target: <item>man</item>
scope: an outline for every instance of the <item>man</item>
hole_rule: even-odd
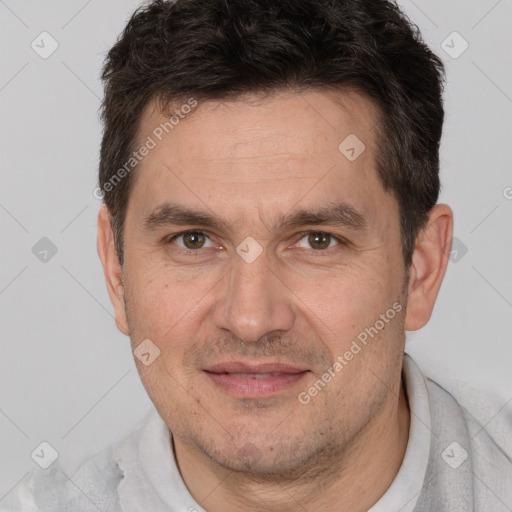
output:
[[[404,354],[405,330],[417,330],[428,322],[445,273],[451,245],[453,217],[449,206],[437,203],[439,188],[439,148],[443,119],[442,94],[443,66],[394,4],[380,0],[158,0],[135,13],[105,63],[104,136],[101,150],[100,187],[105,203],[98,217],[98,248],[119,329],[130,337],[140,377],[156,409],[139,429],[83,466],[69,482],[56,466],[35,476],[19,493],[24,510],[191,511],[493,511],[512,510],[512,465],[509,457],[442,387],[425,379],[414,361]]]

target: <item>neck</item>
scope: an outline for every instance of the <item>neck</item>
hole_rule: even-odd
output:
[[[399,470],[406,450],[409,432],[410,415],[403,386],[399,381],[399,387],[390,394],[388,401],[342,453],[330,453],[321,464],[317,462],[312,471],[302,468],[293,475],[284,475],[278,481],[274,475],[270,477],[234,472],[220,466],[193,447],[174,439],[174,448],[180,472],[192,496],[207,512],[223,512],[227,510],[237,510],[241,512],[257,512],[274,511],[291,512],[301,508],[318,511],[355,512],[364,512],[374,505],[390,486]]]

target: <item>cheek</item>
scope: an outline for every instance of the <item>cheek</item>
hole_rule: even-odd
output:
[[[190,342],[197,335],[198,317],[197,303],[200,292],[194,286],[176,282],[168,272],[159,269],[151,272],[140,272],[137,279],[130,280],[126,291],[129,296],[130,338],[134,348],[145,339],[149,339],[158,347],[159,355],[150,365],[146,366],[137,361],[137,366],[141,380],[149,396],[159,411],[163,411],[167,418],[174,418],[184,406],[190,408],[189,395],[183,392],[189,385],[187,378],[182,369],[182,361]]]
[[[204,316],[205,308],[209,307],[208,299],[215,282],[214,276],[192,276],[186,279],[180,279],[175,270],[163,265],[155,266],[151,268],[146,267],[142,264],[137,268],[137,273],[131,273],[125,291],[126,291],[130,322],[132,343],[136,344],[147,337],[155,342],[162,352],[172,352],[174,356],[179,352],[184,350],[187,340],[194,336]]]
[[[344,268],[331,269],[327,272],[317,272],[313,275],[305,276],[297,273],[289,275],[287,281],[297,298],[296,303],[301,315],[313,326],[323,340],[330,340],[330,351],[341,352],[351,343],[352,339],[367,327],[373,325],[380,315],[386,312],[399,297],[399,290],[386,273],[361,266],[348,266]]]

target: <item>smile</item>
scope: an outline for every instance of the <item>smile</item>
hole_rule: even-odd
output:
[[[304,378],[310,371],[288,365],[284,365],[279,363],[258,365],[249,365],[245,363],[234,362],[236,363],[223,363],[215,365],[204,371],[205,374],[214,385],[223,392],[236,397],[253,398],[259,398],[268,397],[287,390],[291,388]]]

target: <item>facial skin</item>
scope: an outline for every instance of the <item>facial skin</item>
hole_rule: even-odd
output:
[[[289,92],[266,97],[248,97],[235,101],[202,103],[140,162],[125,221],[125,261],[121,270],[115,251],[108,213],[104,207],[99,216],[98,247],[119,330],[130,336],[133,348],[149,338],[162,353],[149,367],[136,362],[144,387],[171,431],[180,472],[193,497],[208,511],[325,510],[365,511],[387,490],[399,468],[407,445],[410,414],[400,380],[405,332],[422,327],[429,318],[446,269],[453,223],[450,207],[439,204],[431,210],[429,224],[418,238],[408,278],[402,257],[397,200],[380,185],[375,168],[376,107],[359,93]],[[204,370],[215,364],[236,361],[248,364],[283,363],[305,371],[287,387],[264,396],[225,390]],[[402,310],[343,367],[306,405],[297,400],[349,349],[359,333],[372,326],[397,302]],[[352,225],[329,222],[283,226],[283,220],[300,210],[315,212],[343,202],[361,215]],[[166,204],[204,213],[218,220],[217,226],[206,225],[204,218],[178,225],[155,220]],[[138,137],[143,142],[165,118],[152,103],[143,116]],[[337,148],[349,134],[356,134],[367,148],[355,161],[349,161]],[[263,252],[250,264],[236,250],[247,237],[253,237]]]

